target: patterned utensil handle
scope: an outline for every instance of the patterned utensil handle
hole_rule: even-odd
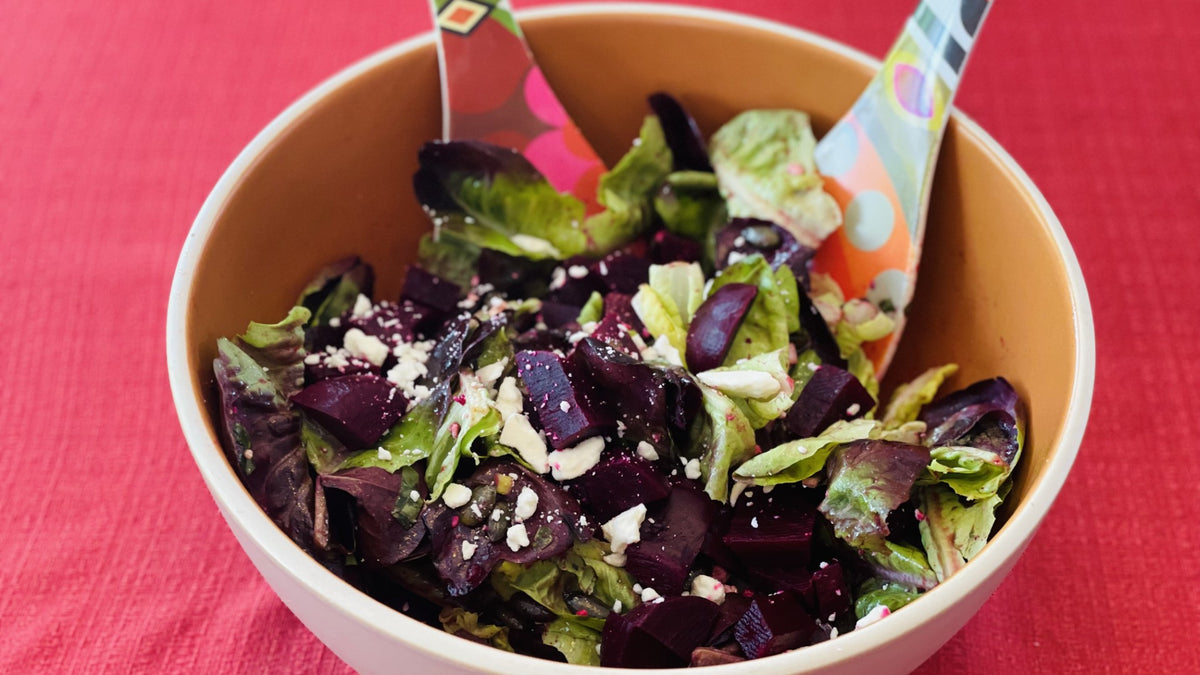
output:
[[[443,135],[445,139],[476,139],[515,149],[525,155],[558,190],[576,195],[594,208],[597,181],[606,168],[551,90],[535,60],[506,0],[430,0],[437,31],[443,102]]]
[[[904,311],[911,299],[920,254],[931,184],[940,143],[965,63],[991,4],[990,0],[922,0],[879,70],[852,108],[817,145],[817,162],[828,189],[843,209],[844,225],[823,243],[814,261],[815,270],[831,275],[840,285],[846,298],[866,297],[884,310],[895,309],[896,329],[888,338],[866,345],[867,351],[881,374],[894,352],[903,325]]]

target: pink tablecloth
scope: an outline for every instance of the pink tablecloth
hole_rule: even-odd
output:
[[[170,277],[190,221],[219,174],[251,136],[299,94],[350,62],[429,26],[421,0],[308,1],[0,0],[0,428],[5,446],[0,452],[0,672],[343,672],[347,669],[283,608],[237,547],[192,464],[175,419],[164,366],[163,324]],[[1116,0],[1002,0],[989,19],[958,103],[1015,155],[1054,205],[1079,255],[1094,301],[1099,359],[1092,419],[1076,468],[1039,534],[1008,580],[967,627],[922,668],[923,673],[1200,672],[1196,610],[1200,605],[1200,489],[1191,473],[1200,465],[1197,236],[1200,232],[1200,58],[1200,6],[1191,0],[1120,2]],[[876,0],[708,0],[696,4],[736,10],[801,25],[881,56],[913,3]]]

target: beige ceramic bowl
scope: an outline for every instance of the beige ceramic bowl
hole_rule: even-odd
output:
[[[378,271],[380,297],[394,297],[421,233],[430,227],[409,190],[418,147],[441,130],[434,40],[426,35],[387,49],[334,76],[282,113],[237,157],[204,204],[185,243],[174,281],[168,314],[167,347],[172,390],[183,429],[204,479],[242,547],[280,598],[335,653],[362,673],[496,672],[535,675],[563,672],[566,666],[507,653],[459,639],[401,615],[347,585],[304,554],[256,507],[221,454],[214,424],[215,393],[211,374],[216,338],[240,332],[249,321],[282,317],[306,280],[328,260],[361,252]],[[1094,348],[1090,307],[1077,261],[1054,214],[1020,167],[976,125],[957,113],[947,134],[935,185],[924,259],[910,323],[889,378],[906,378],[931,365],[952,361],[963,365],[954,385],[1001,373],[1012,381],[1029,406],[1028,444],[1003,527],[980,555],[957,575],[885,620],[828,642],[766,659],[715,668],[714,673],[898,673],[914,669],[965,624],[1011,569],[1058,493],[1079,447],[1092,395]],[[730,14],[658,5],[602,5],[559,6],[520,15],[551,84],[606,160],[618,157],[636,134],[648,93],[665,89],[682,99],[707,134],[743,108],[788,106],[811,112],[820,133],[849,106],[878,64],[858,52],[798,29]],[[591,67],[605,62],[602,78]]]

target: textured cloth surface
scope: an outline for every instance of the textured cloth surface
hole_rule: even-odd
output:
[[[291,615],[253,569],[216,511],[182,440],[167,387],[162,330],[171,275],[188,227],[206,194],[242,146],[293,99],[350,62],[429,27],[428,12],[419,0],[285,0],[164,2],[148,0],[0,0],[0,413],[6,448],[0,451],[0,518],[0,672],[286,672],[341,673],[349,670]],[[1013,154],[1057,211],[1081,261],[1094,306],[1098,351],[1094,407],[1076,467],[1042,528],[1012,573],[974,619],[919,670],[923,673],[1200,673],[1194,611],[1200,604],[1200,528],[1196,527],[1197,480],[1189,475],[1199,451],[1197,317],[1200,151],[1195,112],[1200,108],[1200,6],[1191,0],[1130,3],[1113,0],[1002,0],[987,21],[957,103]],[[914,3],[877,0],[708,0],[694,4],[737,10],[802,26],[882,56]]]

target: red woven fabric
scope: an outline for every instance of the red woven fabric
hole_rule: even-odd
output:
[[[169,283],[184,236],[204,197],[239,149],[293,99],[349,62],[429,27],[427,8],[418,0],[283,0],[172,2],[150,0],[0,0],[0,423],[5,447],[0,450],[0,672],[295,672],[336,673],[348,670],[282,606],[239,550],[195,470],[178,428],[165,377],[163,329]],[[1200,60],[1195,58],[1200,5],[1188,0],[1131,3],[1114,0],[1003,0],[992,12],[957,102],[1016,157],[1055,207],[1080,257],[1095,309],[1099,361],[1092,417],[1076,467],[1037,537],[1005,583],[967,627],[921,668],[920,673],[1200,673],[1194,611],[1200,604],[1200,528],[1196,528],[1197,479],[1189,474],[1200,454],[1196,306],[1200,157]],[[789,21],[882,56],[913,3],[876,0],[707,0],[699,4]]]

